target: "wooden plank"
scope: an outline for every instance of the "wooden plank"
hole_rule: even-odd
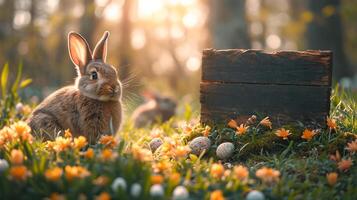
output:
[[[270,53],[259,50],[249,50],[237,49],[221,50],[207,49],[203,51],[202,70],[202,81],[232,82],[243,83],[274,84],[314,85],[331,86],[332,58],[332,51],[279,51]]]
[[[257,113],[271,117],[272,121],[282,124],[297,121],[307,122],[309,124],[315,123],[324,124],[328,114],[330,103],[330,87],[326,86],[283,85],[266,84],[219,83],[202,82],[200,87],[201,93],[200,102],[201,100],[201,121],[204,123],[225,123],[230,119],[234,119],[239,116],[240,117],[238,121],[243,122],[250,116]]]

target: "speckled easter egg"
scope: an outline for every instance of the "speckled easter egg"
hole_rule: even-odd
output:
[[[197,137],[190,142],[189,146],[191,149],[191,153],[192,153],[198,156],[205,150],[207,152],[211,145],[211,142],[208,137],[207,137],[199,136],[201,137]]]
[[[259,191],[255,190],[253,190],[249,192],[246,198],[246,200],[264,200],[265,198],[263,193]]]
[[[151,140],[149,144],[151,151],[154,152],[163,144],[163,141],[159,138],[155,138]]]
[[[217,147],[216,152],[216,154],[218,158],[223,159],[227,159],[231,157],[234,151],[234,144],[233,144],[230,142],[226,142],[221,144]]]

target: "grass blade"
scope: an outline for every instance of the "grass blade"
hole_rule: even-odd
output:
[[[7,91],[7,87],[6,89],[7,85],[8,75],[9,69],[9,65],[10,64],[6,63],[3,68],[1,75],[1,85],[2,93],[2,97],[5,98]]]

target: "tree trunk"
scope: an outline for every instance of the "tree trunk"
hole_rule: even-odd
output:
[[[130,75],[130,66],[131,46],[130,42],[131,40],[131,28],[130,15],[133,1],[131,0],[125,0],[125,1],[122,8],[122,12],[121,31],[121,37],[119,55],[120,60],[119,67],[119,72],[121,80],[126,80]]]
[[[210,0],[211,12],[211,21],[210,26],[212,35],[213,47],[218,48],[249,48],[251,47],[246,19],[245,8],[245,0],[219,0],[221,1],[214,0]]]
[[[344,40],[343,29],[341,21],[341,17],[339,12],[341,3],[340,0],[324,0],[322,1],[308,1],[309,9],[313,13],[314,19],[308,26],[307,33],[307,45],[309,49],[315,49],[332,50],[334,55],[333,60],[334,67],[333,70],[333,77],[335,81],[339,80],[343,77],[353,76],[353,71],[350,67],[346,57],[343,42]]]

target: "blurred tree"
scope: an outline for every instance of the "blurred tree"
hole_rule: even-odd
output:
[[[84,11],[84,12],[81,18],[80,23],[80,31],[79,31],[88,41],[92,47],[93,49],[95,44],[93,42],[94,40],[98,40],[99,39],[95,37],[95,32],[98,22],[98,20],[95,14],[96,7],[95,0],[83,0],[82,5],[83,3]]]
[[[121,35],[120,45],[119,52],[119,57],[120,61],[119,66],[119,72],[121,80],[125,80],[129,78],[130,72],[130,60],[132,51],[131,46],[131,28],[130,15],[132,7],[133,0],[124,0],[124,2],[122,8],[122,15],[120,27]]]
[[[251,47],[247,24],[246,20],[245,5],[245,0],[219,0],[221,1],[213,0],[210,1],[211,17],[210,27],[212,34],[213,47],[218,48],[249,48]]]
[[[13,0],[4,0],[0,5],[0,11],[1,9],[0,16],[0,61],[1,61],[0,65],[9,60],[12,61],[15,59],[14,56],[14,52],[17,49],[13,47],[16,46],[16,42],[17,42],[13,37],[9,37],[9,36],[13,36],[14,32],[13,25],[13,21],[15,14],[15,1]]]
[[[353,71],[348,62],[347,58],[345,54],[344,45],[344,36],[343,29],[341,21],[340,10],[341,0],[324,0],[322,1],[308,1],[309,8],[313,14],[314,18],[311,23],[308,24],[307,35],[307,44],[309,49],[328,49],[333,51],[334,55],[333,62],[334,60],[334,71],[333,69],[334,79],[337,81],[344,77],[348,77],[353,76]]]

